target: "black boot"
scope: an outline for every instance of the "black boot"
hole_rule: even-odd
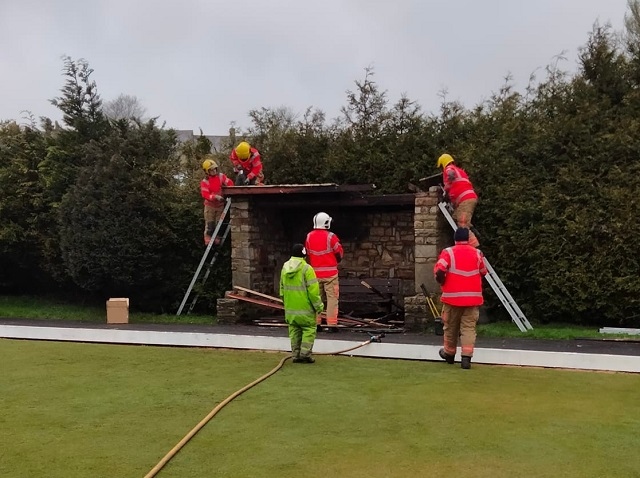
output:
[[[471,357],[469,356],[462,356],[461,359],[461,368],[464,369],[470,369],[471,367]]]
[[[299,363],[306,363],[310,364],[315,363],[315,359],[311,356],[301,356],[299,360]]]
[[[453,364],[455,356],[453,355],[448,354],[444,351],[444,347],[439,350],[439,356],[449,364]]]

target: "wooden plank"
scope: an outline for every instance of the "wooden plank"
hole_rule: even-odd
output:
[[[328,193],[332,192],[337,193],[360,193],[372,191],[375,187],[374,185],[340,185],[333,183],[320,183],[322,184],[276,185],[250,186],[245,186],[223,187],[224,196],[251,196],[258,195],[263,196],[267,195],[271,196],[274,195],[291,194]]]
[[[226,297],[235,299],[271,308],[284,309],[284,307],[282,304],[268,301],[264,300],[256,299],[232,293],[226,293]]]
[[[258,296],[269,299],[275,302],[283,303],[283,301],[279,298],[265,294],[246,288],[239,286],[233,286],[233,288],[244,292]]]

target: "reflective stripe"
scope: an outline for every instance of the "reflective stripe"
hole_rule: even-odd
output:
[[[447,261],[443,259],[439,259],[441,260],[438,260],[437,264],[442,265],[445,269],[448,268],[449,265]]]
[[[445,249],[448,253],[450,257],[451,261],[451,266],[450,264],[449,272],[462,276],[467,277],[471,277],[479,274],[480,270],[479,268],[474,269],[470,271],[467,271],[456,268],[455,260],[455,256],[451,247]],[[479,254],[477,259],[481,260]]]
[[[285,315],[296,315],[308,317],[314,317],[316,316],[315,312],[308,310],[293,310],[285,309]]]
[[[467,297],[482,297],[482,292],[443,292],[441,295],[442,298]]]
[[[317,251],[318,250],[314,250],[307,248],[307,252],[308,254],[319,255],[323,255],[331,252],[336,249],[338,244],[333,248],[331,246],[331,240],[334,235],[331,231],[327,236],[327,244],[326,249]]]
[[[452,247],[449,247],[444,250],[448,253],[451,262],[450,263],[452,268],[455,268],[455,257],[453,252]]]
[[[475,192],[472,188],[461,193],[456,199],[456,205],[457,205],[462,201],[465,196],[473,194],[474,196],[475,194]]]
[[[317,272],[318,271],[331,271],[336,270],[337,272],[337,266],[328,266],[326,267],[316,267],[313,269]]]
[[[452,268],[451,269],[450,267],[449,272],[465,277],[471,277],[477,275],[479,272],[479,270],[468,271],[464,271]]]
[[[299,286],[287,285],[283,285],[283,290],[290,291],[305,291],[308,289],[304,286]]]
[[[459,170],[457,168],[453,167],[451,167],[449,173],[453,172],[453,175],[455,179],[452,180],[452,182],[458,182],[462,181],[463,182],[465,181],[470,183],[470,181],[466,178],[462,177]]]

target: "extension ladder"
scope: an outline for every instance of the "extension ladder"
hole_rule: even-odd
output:
[[[214,252],[203,276],[201,285],[205,284],[210,274],[212,267],[218,258],[222,247],[230,231],[231,227],[230,221],[224,224],[226,218],[231,204],[231,199],[227,197],[225,206],[213,233],[211,240],[207,246],[196,271],[181,303],[176,315],[180,316],[196,282],[209,255],[213,250]],[[197,302],[200,295],[196,294],[193,299],[188,309],[187,314],[191,313]],[[214,241],[223,226],[225,229],[219,243],[215,245]]]
[[[484,261],[487,272],[485,278],[492,288],[509,314],[512,320],[517,326],[522,333],[534,329],[509,292],[485,256]],[[455,232],[457,226],[451,215],[448,204],[443,201],[437,205]]]

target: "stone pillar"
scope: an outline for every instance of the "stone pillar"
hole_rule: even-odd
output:
[[[232,284],[248,288],[252,287],[253,279],[252,274],[255,269],[255,251],[251,244],[253,228],[250,214],[251,210],[249,199],[233,199],[230,210],[231,218],[231,239],[232,243],[231,256]]]
[[[240,300],[225,297],[217,299],[217,314],[216,314],[218,322],[224,324],[232,324],[237,322],[240,314]]]
[[[404,307],[405,311],[404,318],[404,325],[406,329],[411,330],[423,331],[433,319],[428,311],[425,295],[421,293],[414,296],[406,297],[404,299]]]
[[[439,245],[438,216],[441,215],[437,206],[438,200],[438,188],[432,187],[428,192],[416,193],[414,219],[415,249],[415,293],[421,293],[420,285],[424,284],[429,292],[435,292],[439,290],[439,286],[435,281],[433,275],[433,269],[439,253]]]
[[[252,205],[249,198],[233,198],[229,213],[231,228],[230,233],[231,247],[231,262],[232,284],[251,289],[255,280],[256,264],[255,237],[260,235],[256,233],[256,227],[251,216]],[[220,323],[237,323],[246,315],[247,304],[236,299],[228,298],[225,293],[225,298],[217,299],[217,318]]]
[[[276,295],[281,265],[288,256],[290,247],[284,236],[282,218],[278,216],[278,211],[261,207],[254,197],[234,197],[230,208],[231,228],[231,262],[232,284],[270,295]],[[217,300],[218,318],[221,322],[237,322],[270,313],[265,309],[236,299],[226,298]]]

